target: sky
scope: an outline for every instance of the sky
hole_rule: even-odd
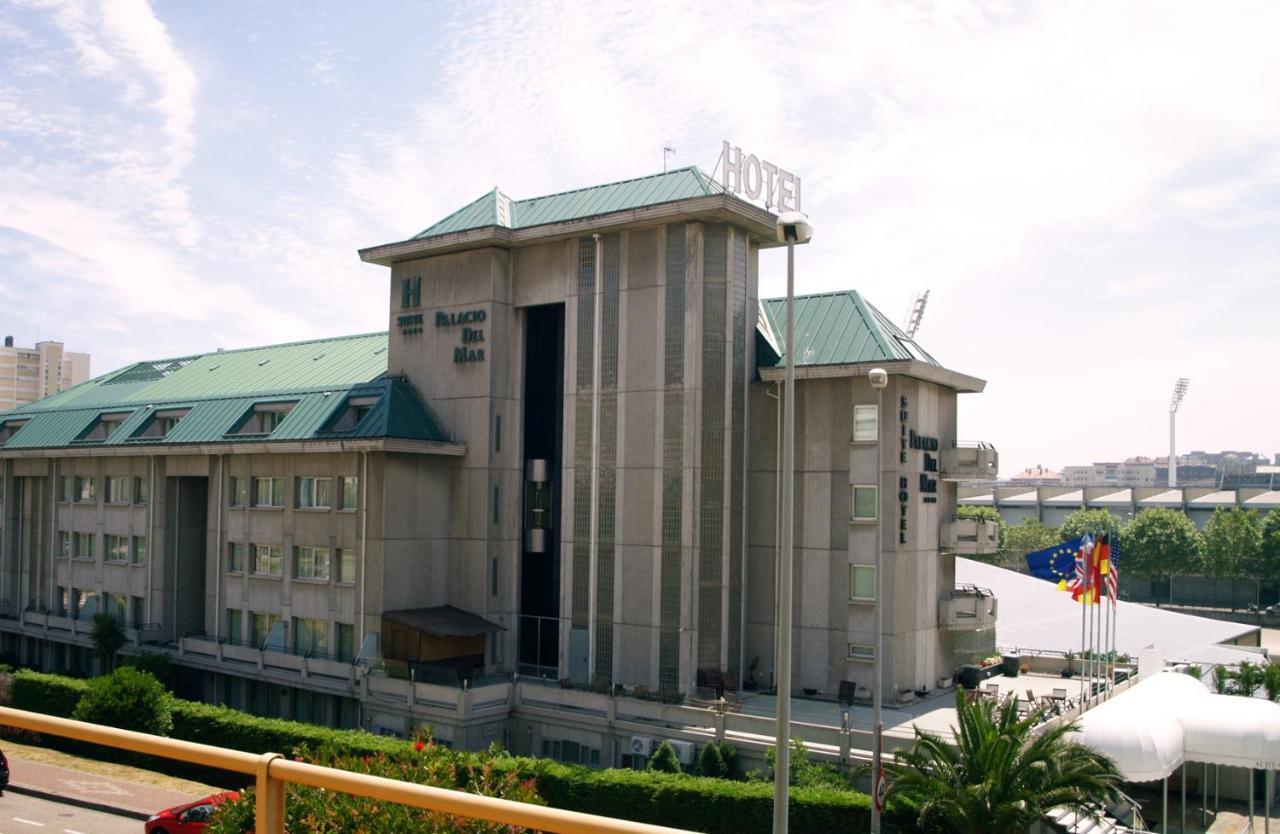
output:
[[[1272,2],[777,2],[608,2],[376,3],[0,0],[0,331],[26,345],[48,338],[92,354],[95,375],[144,359],[387,329],[387,270],[359,262],[356,249],[406,238],[495,186],[517,199],[661,171],[664,144],[676,147],[672,164],[714,169],[724,139],[799,175],[816,236],[797,256],[797,292],[855,288],[893,319],[903,322],[917,293],[931,291],[918,340],[948,367],[989,380],[985,393],[961,397],[959,437],[997,444],[1003,472],[1167,453],[1169,395],[1178,376],[1192,379],[1178,422],[1179,449],[1280,451],[1280,387],[1276,376],[1280,286],[1280,4]],[[761,254],[761,294],[784,292],[784,256]]]

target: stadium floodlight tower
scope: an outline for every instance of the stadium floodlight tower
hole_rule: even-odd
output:
[[[1174,489],[1177,485],[1177,464],[1175,434],[1176,420],[1176,414],[1186,393],[1189,383],[1189,378],[1180,377],[1177,381],[1173,392],[1169,410],[1169,449],[1168,472],[1168,487]]]

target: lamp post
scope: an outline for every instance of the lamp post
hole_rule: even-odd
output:
[[[784,416],[782,456],[782,499],[779,586],[776,741],[773,834],[784,834],[788,831],[791,667],[794,489],[794,461],[795,345],[793,337],[794,279],[794,248],[796,243],[806,243],[811,239],[813,230],[806,216],[799,212],[786,212],[778,217],[776,223],[778,239],[787,245],[787,280],[784,346],[785,356]]]
[[[881,804],[883,791],[882,734],[881,712],[882,708],[883,642],[883,601],[882,597],[883,529],[881,490],[883,482],[883,449],[881,425],[883,406],[883,393],[888,381],[887,372],[881,368],[873,368],[867,377],[877,396],[876,491],[876,536],[874,558],[875,587],[873,676],[872,689],[873,711],[872,719],[873,747],[872,804],[870,828],[871,834],[881,834]]]

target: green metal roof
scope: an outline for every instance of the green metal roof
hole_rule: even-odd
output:
[[[28,421],[0,446],[4,450],[111,445],[166,445],[219,442],[233,443],[392,437],[449,443],[450,439],[405,379],[387,376],[387,333],[354,336],[228,351],[138,363],[0,415],[0,422]],[[257,404],[292,402],[296,405],[269,436],[231,434]],[[377,404],[351,431],[333,432],[327,427],[345,408],[349,397],[377,397]],[[180,422],[162,439],[146,439],[134,437],[158,411],[187,410]],[[102,414],[128,414],[128,418],[103,441],[78,440]]]
[[[421,239],[473,229],[495,226],[516,229],[579,219],[597,215],[722,193],[723,188],[696,167],[686,167],[654,175],[523,200],[512,200],[497,188],[417,234],[413,239]]]
[[[814,365],[833,365],[914,359],[934,365],[941,364],[854,290],[795,297],[794,322],[797,366]],[[772,341],[776,341],[779,351],[758,352],[758,366],[781,365],[788,347],[785,343],[785,298],[761,299],[761,306],[772,331]]]

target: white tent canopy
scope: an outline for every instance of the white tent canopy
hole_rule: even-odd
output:
[[[1280,704],[1253,698],[1211,694],[1201,682],[1186,674],[1163,672],[1148,677],[1115,698],[1090,711],[1081,718],[1081,728],[1072,738],[1112,757],[1125,781],[1140,782],[1164,779],[1185,762],[1192,762],[1254,768],[1261,762],[1280,761]]]

